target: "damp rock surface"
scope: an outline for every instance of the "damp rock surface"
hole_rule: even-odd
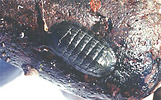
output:
[[[0,44],[1,42],[0,51],[0,58],[12,64],[12,65],[21,67],[25,69],[25,66],[29,65],[33,68],[38,70],[40,76],[50,81],[59,86],[63,89],[88,99],[99,99],[106,100],[110,99],[115,100],[120,99],[124,100],[129,99],[139,99],[143,98],[151,93],[160,80],[160,69],[159,65],[160,55],[160,48],[161,42],[160,38],[161,32],[160,13],[160,2],[153,0],[106,0],[101,0],[101,7],[96,11],[98,12],[93,12],[90,6],[90,0],[47,0],[37,3],[41,10],[38,12],[35,6],[36,5],[35,1],[31,0],[26,1],[18,0],[8,0],[10,1],[0,0]],[[52,26],[63,21],[70,21],[81,24],[89,30],[94,32],[94,36],[98,38],[100,41],[103,39],[107,41],[116,54],[117,60],[113,73],[105,77],[95,77],[81,73],[80,71],[76,70],[63,60],[63,59],[52,53],[45,43],[46,43],[46,33],[39,29],[41,23],[37,17],[38,13],[42,13],[42,18],[48,28],[49,34],[51,34]]]

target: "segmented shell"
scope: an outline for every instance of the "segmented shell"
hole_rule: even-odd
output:
[[[61,57],[72,66],[76,69],[86,74],[99,77],[106,75],[111,73],[112,70],[114,70],[113,64],[114,65],[116,61],[116,59],[115,55],[113,51],[107,43],[102,43],[96,39],[91,35],[89,35],[93,33],[81,25],[80,25],[72,23],[73,22],[62,22],[54,26],[54,28],[52,31],[52,40],[53,38],[52,44],[53,50],[57,55]]]

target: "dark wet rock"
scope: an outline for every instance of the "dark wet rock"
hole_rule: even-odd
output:
[[[36,5],[35,1],[9,0],[11,1],[0,0],[0,18],[3,20],[0,20],[0,42],[1,44],[5,43],[5,46],[1,45],[0,50],[1,54],[5,51],[5,55],[1,55],[0,58],[5,60],[10,57],[8,62],[16,66],[22,67],[28,64],[32,66],[39,71],[40,76],[58,85],[62,88],[85,98],[96,99],[114,99],[114,100],[119,98],[124,99],[133,99],[131,98],[139,99],[144,97],[150,94],[153,90],[155,86],[159,84],[160,78],[160,69],[159,65],[160,53],[160,34],[161,30],[160,21],[160,5],[158,2],[150,0],[119,0],[102,0],[101,3],[102,5],[97,14],[92,12],[89,4],[90,0],[46,0],[37,4],[42,10],[38,11],[35,6]],[[49,31],[53,29],[53,25],[54,25],[63,21],[69,21],[69,20],[76,23],[80,23],[89,30],[94,32],[96,37],[100,40],[105,39],[110,45],[113,49],[117,57],[116,69],[109,76],[105,77],[96,77],[84,74],[75,69],[68,64],[61,58],[54,54],[50,52],[50,48],[47,47],[39,48],[43,45],[47,46],[47,42],[48,36],[46,32],[42,29],[44,28],[43,24],[47,24]],[[20,36],[22,32],[26,34],[21,39]],[[38,14],[43,14],[39,20],[38,18]],[[47,33],[51,35],[51,32]]]

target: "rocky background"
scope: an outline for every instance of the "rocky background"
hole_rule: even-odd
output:
[[[56,23],[69,20],[78,23],[80,23],[84,26],[93,31],[102,38],[106,39],[110,43],[112,48],[121,55],[127,55],[132,58],[136,58],[142,56],[139,54],[143,54],[142,57],[148,58],[146,54],[152,54],[152,60],[156,60],[161,58],[160,54],[161,44],[160,38],[161,34],[161,30],[160,1],[156,0],[98,0],[97,5],[92,5],[93,0],[46,0],[42,1],[26,0],[0,0],[0,44],[1,42],[0,51],[1,55],[0,56],[1,59],[5,60],[15,66],[22,67],[25,71],[29,69],[29,66],[36,69],[39,73],[40,76],[50,81],[59,86],[64,90],[70,91],[70,92],[85,98],[106,100],[111,99],[133,99],[144,98],[142,97],[135,97],[137,93],[134,93],[134,96],[132,91],[129,93],[125,91],[121,92],[119,87],[115,84],[110,83],[106,82],[106,78],[103,79],[85,75],[74,69],[70,66],[64,62],[62,62],[62,59],[53,54],[49,53],[47,49],[41,47],[43,43],[40,43],[34,40],[40,39],[43,32],[40,27],[43,27],[46,32],[52,30],[52,26]],[[150,88],[155,86],[150,80],[146,80]],[[153,73],[152,74],[158,73],[160,69],[156,67],[156,69],[152,69]],[[41,13],[42,17],[43,23],[37,16]],[[122,68],[117,74],[122,74],[123,70]],[[150,63],[151,59],[149,60],[143,64]],[[135,61],[127,59],[127,61],[135,62]],[[136,72],[135,66],[132,70]],[[37,7],[40,7],[40,11],[38,11]],[[120,76],[118,81],[122,81]],[[131,52],[134,54],[125,54]],[[131,74],[127,73],[130,75],[134,75],[133,73]],[[157,83],[160,82],[158,78]],[[147,96],[149,92],[144,95]],[[142,95],[139,91],[138,94]],[[149,75],[150,78],[153,75]],[[44,21],[44,26],[42,26]]]

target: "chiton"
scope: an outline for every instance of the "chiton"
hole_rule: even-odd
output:
[[[114,52],[108,43],[102,40],[101,41],[93,35],[91,34],[95,34],[93,32],[79,24],[74,23],[69,21],[64,21],[62,22],[57,24],[53,26],[52,31],[51,29],[52,35],[52,41],[50,41],[50,46],[52,47],[52,51],[56,54],[62,58],[73,67],[78,70],[85,74],[91,75],[93,76],[100,77],[108,75],[115,69],[114,66],[116,62],[116,57]]]

